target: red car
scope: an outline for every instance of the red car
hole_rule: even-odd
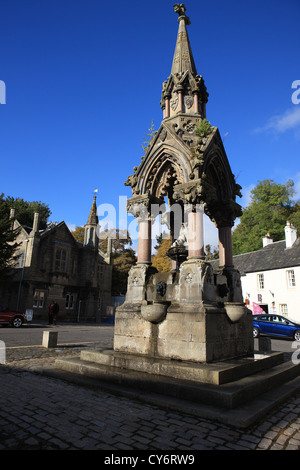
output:
[[[11,324],[12,326],[17,328],[22,326],[22,324],[27,322],[27,318],[26,317],[23,313],[6,309],[2,309],[4,308],[0,307],[0,324],[4,325],[8,325]]]

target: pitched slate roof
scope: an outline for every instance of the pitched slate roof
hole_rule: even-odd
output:
[[[244,254],[234,256],[233,259],[235,268],[238,269],[241,274],[245,274],[251,272],[255,272],[278,269],[291,267],[300,266],[300,237],[295,242],[292,247],[286,248],[285,240],[272,243],[260,250]]]

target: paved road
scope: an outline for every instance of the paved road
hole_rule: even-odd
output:
[[[43,331],[49,330],[58,332],[58,345],[63,344],[84,344],[93,343],[104,339],[113,338],[114,327],[110,325],[88,324],[60,324],[56,326],[50,326],[44,322],[24,324],[21,328],[5,327],[0,327],[0,340],[4,342],[7,348],[25,346],[42,346]]]
[[[58,332],[58,345],[63,344],[86,344],[100,341],[104,339],[113,338],[114,326],[103,324],[84,324],[76,323],[70,324],[66,323],[62,323],[55,327],[49,325],[45,322],[32,322],[17,329],[12,327],[0,327],[0,340],[4,341],[7,348],[11,347],[30,346],[42,346],[43,331],[51,329]],[[289,340],[277,339],[271,339],[271,349],[274,351],[279,351],[291,353],[295,350],[292,348],[293,342]],[[255,349],[258,350],[258,340],[254,339]]]

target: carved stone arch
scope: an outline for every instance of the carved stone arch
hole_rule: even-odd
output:
[[[219,150],[214,150],[207,158],[203,169],[206,176],[207,183],[215,189],[218,201],[223,201],[231,199],[233,196],[233,190],[232,192],[233,184],[233,176],[229,167],[229,164],[227,164],[227,158],[223,156]]]
[[[173,203],[172,197],[174,185],[183,183],[183,174],[180,165],[176,162],[167,156],[154,176],[152,181],[150,190],[151,194],[160,199],[162,199],[166,196],[170,205]]]
[[[189,180],[189,176],[192,170],[189,158],[185,155],[172,147],[165,144],[158,149],[152,156],[148,156],[147,164],[143,172],[144,176],[142,181],[140,183],[140,189],[142,194],[150,194],[158,198],[162,197],[168,193],[167,187],[186,182]]]

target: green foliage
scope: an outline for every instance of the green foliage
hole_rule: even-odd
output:
[[[113,229],[106,230],[100,233],[99,248],[103,253],[107,253],[107,248],[108,238],[110,238],[112,243],[112,258],[113,262],[112,277],[112,295],[125,295],[127,288],[128,273],[130,269],[136,262],[136,256],[134,250],[131,248],[132,242],[129,232],[127,230]]]
[[[126,295],[128,275],[130,269],[136,262],[136,256],[134,250],[129,248],[123,250],[123,252],[113,254],[112,286],[112,295]]]
[[[208,261],[219,258],[219,251],[215,248],[212,254],[211,250],[211,246],[212,245],[208,244],[205,246],[206,260]]]
[[[232,238],[234,255],[258,250],[262,248],[262,239],[268,232],[274,241],[278,241],[284,239],[284,230],[287,220],[290,220],[295,226],[300,225],[299,204],[298,205],[292,200],[295,194],[293,181],[289,180],[286,184],[278,184],[271,180],[259,181],[255,188],[251,192],[251,203],[244,210],[239,224],[234,231]]]
[[[14,255],[16,250],[19,245],[15,241],[18,234],[18,230],[12,230],[12,224],[14,219],[9,219],[9,212],[8,207],[3,194],[1,194],[0,197],[0,280],[1,282],[9,279],[11,272],[11,268],[16,258]]]
[[[289,220],[297,229],[297,233],[299,237],[300,233],[300,202],[298,201],[294,206],[292,209],[292,213],[290,216]]]
[[[49,207],[44,203],[36,201],[29,202],[21,198],[15,198],[7,195],[6,200],[8,215],[11,209],[15,209],[15,214],[16,218],[20,224],[25,226],[32,227],[33,225],[34,213],[38,212],[40,216],[40,229],[45,229],[47,226],[47,220],[51,213]]]
[[[198,122],[195,128],[195,134],[201,137],[205,137],[211,133],[212,131],[212,127],[209,121],[208,122],[205,118]]]
[[[149,128],[148,133],[145,134],[145,137],[143,142],[142,147],[144,151],[144,153],[150,144],[155,134],[154,125],[154,121],[151,122],[151,127]]]

